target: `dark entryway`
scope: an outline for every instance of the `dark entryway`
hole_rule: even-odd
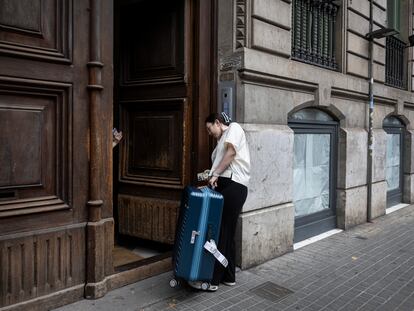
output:
[[[295,230],[294,241],[298,242],[310,237],[329,230],[336,227],[335,205],[336,177],[337,123],[334,119],[325,112],[311,108],[298,111],[290,116],[289,125],[294,131],[294,171],[293,200],[295,207]]]
[[[114,256],[116,270],[122,269],[126,265],[148,263],[148,256],[157,261],[168,256],[174,242],[176,222],[181,192],[184,186],[192,182],[196,173],[205,169],[208,163],[208,140],[203,125],[197,122],[210,112],[213,76],[212,29],[212,4],[205,1],[176,0],[172,1],[154,0],[125,0],[115,1],[114,74],[115,80],[114,103],[114,126],[123,131],[124,140],[114,151],[114,209],[116,246]],[[199,79],[201,73],[204,79]]]

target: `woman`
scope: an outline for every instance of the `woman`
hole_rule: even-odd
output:
[[[244,131],[239,124],[232,122],[228,116],[224,113],[219,114],[213,113],[206,118],[205,123],[209,135],[217,139],[217,145],[212,154],[212,166],[210,171],[208,183],[217,191],[221,193],[224,198],[224,202],[218,249],[228,260],[228,265],[225,269],[217,260],[215,264],[214,272],[209,291],[216,291],[220,283],[230,286],[235,285],[235,243],[234,239],[238,217],[246,200],[248,190],[247,188],[250,177],[250,158],[249,151]],[[194,282],[189,284],[194,287],[199,288],[198,284]]]

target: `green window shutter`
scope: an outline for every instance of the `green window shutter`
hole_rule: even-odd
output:
[[[388,27],[392,28],[398,31],[401,31],[401,26],[400,28],[401,22],[401,0],[387,0],[387,7]]]

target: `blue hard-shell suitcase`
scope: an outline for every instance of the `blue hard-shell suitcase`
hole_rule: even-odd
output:
[[[202,288],[207,289],[212,278],[214,269],[215,257],[203,247],[206,241],[214,240],[218,244],[219,233],[223,207],[223,198],[221,194],[207,187],[197,188],[189,186],[184,189],[182,196],[180,211],[177,226],[173,260],[174,277],[170,282],[170,286],[174,287],[178,285],[180,279],[187,281],[202,281]]]

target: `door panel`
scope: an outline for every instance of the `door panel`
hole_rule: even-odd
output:
[[[50,0],[2,0],[0,14],[0,52],[16,56],[21,55],[39,58],[47,61],[50,60],[69,63],[71,61],[72,15],[72,9],[73,1],[67,0],[58,1]]]
[[[145,0],[137,3],[124,6],[127,10],[122,10],[121,24],[122,30],[121,35],[122,55],[120,60],[122,64],[123,74],[123,84],[136,84],[153,81],[154,82],[184,82],[184,1],[180,0],[168,1],[151,1]]]
[[[80,0],[0,0],[0,204],[0,266],[5,269],[0,269],[0,308],[6,306],[53,293],[64,288],[78,286],[82,288],[85,278],[85,236],[86,206],[88,194],[88,142],[88,80],[89,2]],[[108,117],[102,112],[103,119]]]
[[[0,19],[0,53],[19,58],[21,57],[38,59],[44,63],[44,70],[34,80],[22,79],[19,73],[11,71],[8,77],[0,77],[0,143],[5,151],[0,154],[0,161],[5,164],[0,167],[0,190],[2,194],[0,200],[0,217],[4,217],[69,208],[68,198],[69,177],[66,164],[72,161],[68,152],[70,141],[70,129],[68,121],[71,117],[69,106],[70,95],[72,90],[71,84],[42,81],[47,75],[41,76],[48,71],[49,60],[70,63],[71,49],[69,37],[72,32],[70,21],[72,17],[72,1],[17,1],[5,0],[1,2]],[[2,68],[7,68],[7,61],[3,62]]]
[[[55,85],[39,85],[39,82],[34,82],[29,86],[24,84],[22,80],[5,78],[2,83],[0,79],[0,144],[5,152],[0,153],[0,160],[3,164],[0,168],[0,190],[3,194],[2,198],[5,202],[0,202],[0,217],[10,216],[68,208],[69,177],[66,168],[71,159],[67,151],[69,147],[69,141],[68,136],[70,132],[68,121],[70,114],[68,110],[68,93],[71,88],[69,84],[61,84],[57,89]],[[12,199],[11,203],[6,199]]]
[[[168,99],[168,100],[139,103],[121,103],[121,121],[127,134],[126,141],[123,150],[123,156],[121,166],[121,181],[126,183],[130,182],[159,185],[161,184],[170,185],[176,185],[180,186],[182,182],[181,178],[183,174],[181,165],[183,156],[183,151],[182,147],[184,139],[183,117],[185,104],[184,100],[178,100]]]
[[[124,1],[119,4],[118,34],[120,38],[118,56],[116,100],[120,127],[124,134],[124,140],[119,150],[118,197],[118,224],[120,233],[144,239],[165,243],[173,243],[177,213],[181,189],[190,181],[190,161],[192,124],[190,116],[192,112],[192,83],[193,75],[191,69],[192,37],[190,6],[192,2],[187,0],[164,1],[145,0],[141,1]]]

